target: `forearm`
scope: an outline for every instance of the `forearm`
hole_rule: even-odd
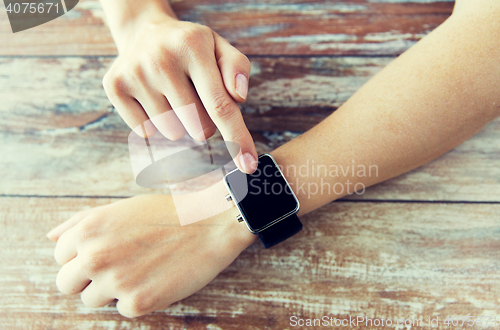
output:
[[[178,19],[167,0],[100,0],[106,15],[107,22],[119,51],[122,49],[136,28],[138,23],[142,22],[146,19],[150,21],[154,21],[156,17]]]
[[[492,20],[486,25],[483,18],[465,14],[455,15],[376,75],[334,113],[314,128],[271,153],[282,167],[301,203],[300,215],[307,213],[333,200],[352,192],[355,184],[369,186],[402,174],[426,163],[453,148],[476,133],[500,113],[500,48],[499,23]],[[319,165],[326,165],[329,171],[326,175]],[[377,166],[369,174],[369,165]],[[367,171],[361,172],[363,165]],[[354,174],[351,166],[355,166]]]

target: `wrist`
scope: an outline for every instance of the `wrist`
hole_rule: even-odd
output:
[[[207,189],[205,193],[207,194],[207,203],[211,205],[224,205],[225,210],[215,216],[215,221],[220,225],[221,233],[219,233],[227,238],[227,242],[232,249],[236,249],[242,251],[252,244],[258,237],[258,236],[250,232],[245,224],[237,220],[237,216],[239,215],[239,211],[233,201],[227,201],[226,198],[228,191],[223,181],[220,181]]]
[[[107,15],[110,17],[108,21],[109,27],[116,45],[120,53],[122,54],[127,45],[137,39],[137,35],[145,32],[147,35],[147,30],[153,30],[155,26],[169,21],[176,22],[178,20],[175,14],[169,7],[155,1],[151,1],[144,4],[139,7],[135,6],[130,6],[123,15]]]
[[[223,246],[228,250],[241,252],[253,243],[257,239],[257,235],[251,233],[245,224],[237,220],[239,211],[233,201],[227,201],[225,197],[228,193],[227,189],[222,180],[218,180],[216,183],[205,189],[192,193],[174,196],[174,200],[178,217],[182,225],[205,226],[212,236],[213,235],[219,246]],[[191,224],[185,221],[196,221]]]

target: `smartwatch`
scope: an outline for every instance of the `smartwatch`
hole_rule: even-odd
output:
[[[281,242],[299,232],[302,228],[302,224],[296,214],[299,209],[300,205],[298,200],[272,156],[268,154],[264,154],[258,157],[258,165],[256,171],[251,174],[246,174],[237,169],[225,174],[224,181],[230,193],[225,197],[229,202],[233,199],[240,213],[238,220],[245,223],[251,232],[258,235],[265,247],[268,248]]]

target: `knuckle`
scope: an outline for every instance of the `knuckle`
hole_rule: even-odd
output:
[[[137,292],[130,295],[127,300],[124,307],[123,305],[123,310],[128,317],[136,317],[141,316],[149,312],[152,306],[152,300],[151,295],[143,292]]]
[[[175,57],[166,50],[161,47],[158,47],[149,51],[143,62],[148,73],[153,74],[157,74],[166,79],[172,75],[175,70],[177,63],[172,59]],[[143,71],[139,74],[136,74],[136,76],[144,76]]]
[[[81,243],[89,241],[99,233],[99,227],[100,229],[99,220],[100,217],[94,214],[88,216],[80,222],[77,226],[77,236],[76,238],[80,244]]]
[[[216,116],[221,119],[226,119],[231,117],[235,113],[236,109],[235,110],[235,105],[230,98],[225,95],[225,93],[219,92],[213,94],[212,98],[213,112],[214,110]]]
[[[97,274],[101,273],[102,271],[106,269],[111,260],[106,248],[94,243],[92,246],[86,246],[81,253],[82,262],[85,273],[92,277]]]
[[[240,52],[239,57],[239,62],[243,65],[245,69],[249,72],[251,67],[251,63],[247,56],[244,54]]]
[[[210,28],[202,25],[196,24],[192,24],[185,28],[180,31],[176,39],[179,40],[180,45],[180,49],[185,53],[193,55],[199,53],[203,48],[210,40],[211,32]]]
[[[154,69],[161,68],[166,61],[167,57],[165,53],[165,52],[161,46],[157,46],[153,48],[148,50],[143,54],[142,58],[142,62],[150,65]]]
[[[125,300],[129,302],[130,294],[134,289],[134,282],[130,280],[130,279],[126,273],[114,271],[108,274],[110,279],[110,282],[113,283],[115,289],[117,293],[117,295],[122,296],[126,298]]]
[[[143,84],[146,79],[144,67],[143,63],[147,63],[151,60],[146,60],[131,66],[125,70],[123,75],[130,81],[136,84],[137,83]]]
[[[126,281],[125,279],[125,275],[117,272],[113,272],[110,276],[111,282],[115,284],[114,285],[117,291],[123,294],[127,294],[130,290],[130,282]]]
[[[112,97],[115,96],[119,96],[124,94],[126,89],[126,83],[124,78],[122,75],[116,74],[110,71],[104,75],[102,82],[103,87],[107,94]]]

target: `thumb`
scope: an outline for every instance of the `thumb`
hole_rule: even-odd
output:
[[[241,103],[247,99],[248,87],[251,65],[249,59],[242,53],[234,47],[225,39],[214,32],[215,44],[215,54],[219,69],[226,89],[231,96],[236,102]]]

